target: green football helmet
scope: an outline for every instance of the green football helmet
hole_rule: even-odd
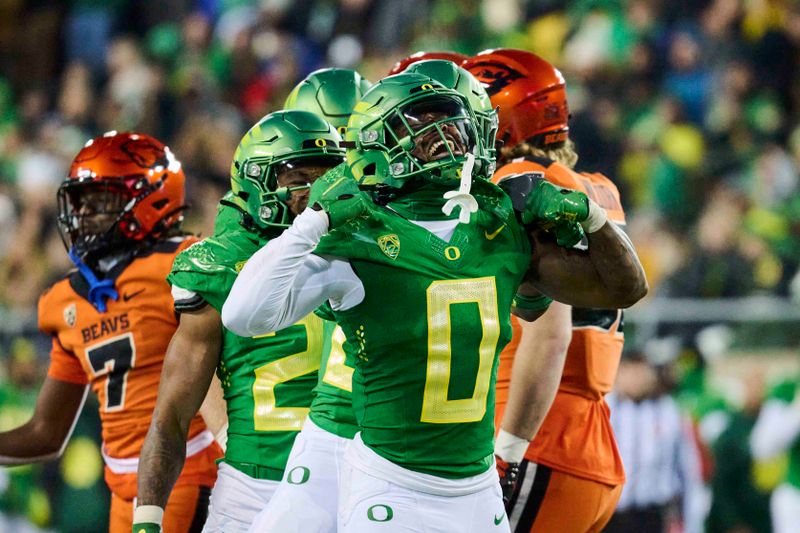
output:
[[[338,146],[342,139],[333,127],[316,115],[306,111],[290,110],[276,112],[266,115],[245,134],[236,150],[231,170],[231,201],[242,213],[241,223],[246,229],[267,237],[273,236],[289,226],[294,218],[286,202],[294,192],[307,189],[309,185],[294,187],[279,187],[278,176],[282,172],[305,164],[319,166],[332,167],[344,162],[344,150]]]
[[[287,98],[284,104],[284,109],[296,109],[312,112],[323,118],[337,129],[340,135],[344,135],[349,118],[354,106],[373,84],[365,79],[355,70],[339,68],[318,69],[310,74],[294,88]]]
[[[468,71],[449,60],[435,59],[430,59],[413,63],[403,72],[408,73],[415,73],[432,78],[448,88],[453,89],[465,96],[469,101],[478,121],[478,126],[483,142],[494,158],[494,152],[495,138],[498,127],[497,113],[492,105],[489,97],[481,83]],[[494,171],[486,173],[490,176]]]
[[[431,78],[414,73],[402,73],[379,80],[355,106],[346,130],[347,160],[353,176],[362,188],[386,186],[398,189],[416,178],[439,183],[457,184],[468,152],[474,153],[476,159],[473,175],[486,178],[493,169],[494,159],[479,132],[476,117],[468,99],[457,91],[446,87]]]

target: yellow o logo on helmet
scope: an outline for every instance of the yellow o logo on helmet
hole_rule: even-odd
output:
[[[338,133],[343,136],[344,135],[346,134],[346,126],[340,126],[338,129]]]
[[[315,139],[315,144],[316,146],[321,148],[327,146],[327,140],[322,138],[319,138]]]
[[[421,85],[421,90],[428,90],[433,89],[433,85],[428,83]]]

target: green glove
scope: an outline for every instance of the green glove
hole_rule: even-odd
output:
[[[147,522],[145,523],[134,523],[132,529],[132,533],[162,533],[162,529],[160,525],[155,523]]]
[[[367,210],[368,201],[363,192],[359,190],[357,183],[348,172],[345,164],[335,167],[316,180],[311,187],[308,203],[314,210],[323,210],[329,217],[329,229],[333,229],[342,225],[359,216]]]
[[[532,224],[555,234],[558,246],[571,247],[580,242],[584,235],[580,222],[584,221],[589,215],[589,204],[588,197],[582,192],[558,187],[545,180],[538,180],[535,184],[533,189],[527,196],[525,208],[522,214],[522,220],[525,225]]]

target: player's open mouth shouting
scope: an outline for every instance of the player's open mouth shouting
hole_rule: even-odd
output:
[[[410,135],[414,143],[414,147],[410,154],[422,162],[433,162],[449,157],[456,157],[465,155],[468,150],[469,136],[464,128],[463,121],[468,115],[458,102],[448,99],[432,99],[437,105],[435,110],[430,102],[421,102],[409,105],[401,111],[403,120],[397,117],[389,123],[399,139]]]

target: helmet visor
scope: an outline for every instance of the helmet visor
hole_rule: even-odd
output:
[[[344,157],[330,156],[317,156],[313,157],[303,157],[284,160],[274,164],[274,172],[276,189],[289,188],[309,188],[314,181],[332,168],[338,165],[344,161]]]
[[[306,208],[310,188],[314,181],[332,168],[343,162],[343,157],[332,155],[297,156],[268,165],[266,189],[260,180],[250,179],[256,185],[255,189],[256,193],[250,201],[248,199],[250,215],[258,222],[257,226],[262,228],[277,227],[284,228],[289,226],[293,218]]]

